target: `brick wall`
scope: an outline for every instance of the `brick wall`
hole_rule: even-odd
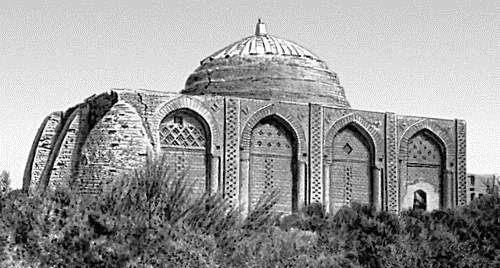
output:
[[[252,206],[265,194],[269,194],[274,190],[278,190],[279,198],[274,210],[289,213],[294,209],[296,196],[295,191],[296,186],[294,165],[292,165],[295,151],[293,140],[289,132],[276,121],[272,120],[263,120],[253,128],[251,136],[249,190],[250,194],[249,198]]]
[[[331,193],[333,193],[331,202],[334,212],[343,205],[353,202],[364,204],[368,204],[372,202],[371,154],[366,139],[355,129],[349,126],[339,131],[334,139],[333,148],[333,164],[331,178]]]
[[[443,178],[442,163],[444,153],[436,140],[429,131],[423,131],[419,132],[410,138],[408,142],[407,178],[406,183],[406,195],[404,198],[404,208],[409,208],[413,207],[413,198],[416,191],[421,190],[425,192],[427,199],[427,210],[437,209],[444,205],[443,201]]]
[[[195,197],[203,195],[208,190],[209,182],[208,183],[207,147],[210,139],[207,134],[205,123],[194,115],[186,111],[181,110],[167,115],[160,125],[160,143],[162,152],[167,154],[167,163],[171,169],[172,174],[178,178],[184,178],[189,187],[188,189]]]

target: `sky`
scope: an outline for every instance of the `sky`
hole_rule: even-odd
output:
[[[500,1],[403,0],[291,1],[254,0],[250,1],[190,0],[167,0],[163,1],[133,0],[110,1],[94,0],[80,1],[2,0],[0,4],[0,170],[9,170],[14,188],[21,187],[24,168],[36,132],[45,116],[53,111],[64,110],[95,93],[101,93],[113,88],[136,88],[178,92],[183,88],[185,80],[203,58],[234,41],[253,34],[257,19],[262,18],[270,34],[297,42],[323,59],[339,76],[352,107],[358,109],[451,119],[458,118],[467,120],[467,172],[472,173],[500,173]]]

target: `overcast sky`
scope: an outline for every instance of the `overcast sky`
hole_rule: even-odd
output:
[[[389,1],[278,1],[262,0],[240,1],[196,0],[134,1],[41,1],[1,0],[0,5],[0,170],[10,171],[14,186],[20,188],[26,160],[37,129],[46,115],[53,111],[65,109],[82,101],[91,94],[104,92],[112,88],[140,88],[176,92],[183,88],[185,80],[203,58],[234,41],[252,34],[258,17],[263,18],[270,34],[297,42],[312,51],[326,62],[332,70],[338,73],[352,107],[357,109],[394,112],[400,114],[452,119],[458,118],[467,120],[467,172],[480,173],[500,173],[500,1],[451,1],[447,0]]]

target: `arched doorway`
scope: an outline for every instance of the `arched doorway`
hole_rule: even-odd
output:
[[[423,130],[418,132],[409,139],[408,144],[407,174],[406,187],[407,202],[406,207],[412,207],[411,199],[418,190],[425,187],[426,199],[426,210],[438,209],[444,206],[443,164],[444,158],[444,152],[443,147],[433,133],[427,130]]]
[[[373,204],[374,201],[373,190],[372,168],[373,164],[373,145],[366,136],[353,125],[352,123],[343,128],[334,136],[332,152],[332,166],[330,169],[330,186],[331,192],[330,197],[331,207],[334,211],[338,210],[341,206],[350,204],[352,202],[363,204]]]
[[[186,109],[182,109],[173,112],[167,115],[162,121],[160,125],[160,141],[161,151],[166,155],[167,163],[172,169],[173,174],[178,177],[183,177],[195,196],[200,196],[209,190],[209,173],[208,156],[210,141],[210,136],[206,122],[198,114]]]
[[[414,192],[413,205],[413,209],[417,209],[426,210],[427,208],[427,196],[425,192],[425,191],[418,189],[420,190],[418,190]]]
[[[297,209],[297,194],[298,190],[297,175],[297,140],[291,133],[290,129],[286,123],[278,117],[272,116],[263,119],[257,123],[251,131],[250,148],[249,189],[249,201],[251,206],[256,204],[259,199],[264,195],[270,193],[274,190],[278,191],[279,196],[278,201],[274,208],[275,211],[280,212],[291,213]]]

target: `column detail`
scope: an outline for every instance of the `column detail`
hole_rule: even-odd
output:
[[[230,207],[234,208],[238,206],[239,194],[239,184],[238,180],[239,172],[239,133],[240,135],[239,126],[239,117],[240,105],[238,100],[229,98],[225,100],[225,118],[224,145],[224,167],[223,194]]]
[[[321,105],[315,104],[310,104],[310,130],[309,141],[310,145],[309,156],[309,162],[310,194],[310,203],[324,203],[323,194],[323,166],[322,162],[323,158],[323,154],[322,150],[323,146],[323,110]]]
[[[456,184],[456,204],[460,206],[466,205],[466,124],[464,120],[456,120],[456,175],[456,179],[457,177]]]
[[[399,192],[398,185],[397,162],[397,136],[396,115],[393,113],[386,113],[385,118],[385,125],[386,129],[385,138],[386,142],[385,151],[386,149],[385,155],[386,159],[385,163],[386,167],[386,184],[384,188],[386,189],[386,193],[383,195],[387,198],[384,203],[386,207],[385,209],[390,212],[398,213],[399,209]]]

